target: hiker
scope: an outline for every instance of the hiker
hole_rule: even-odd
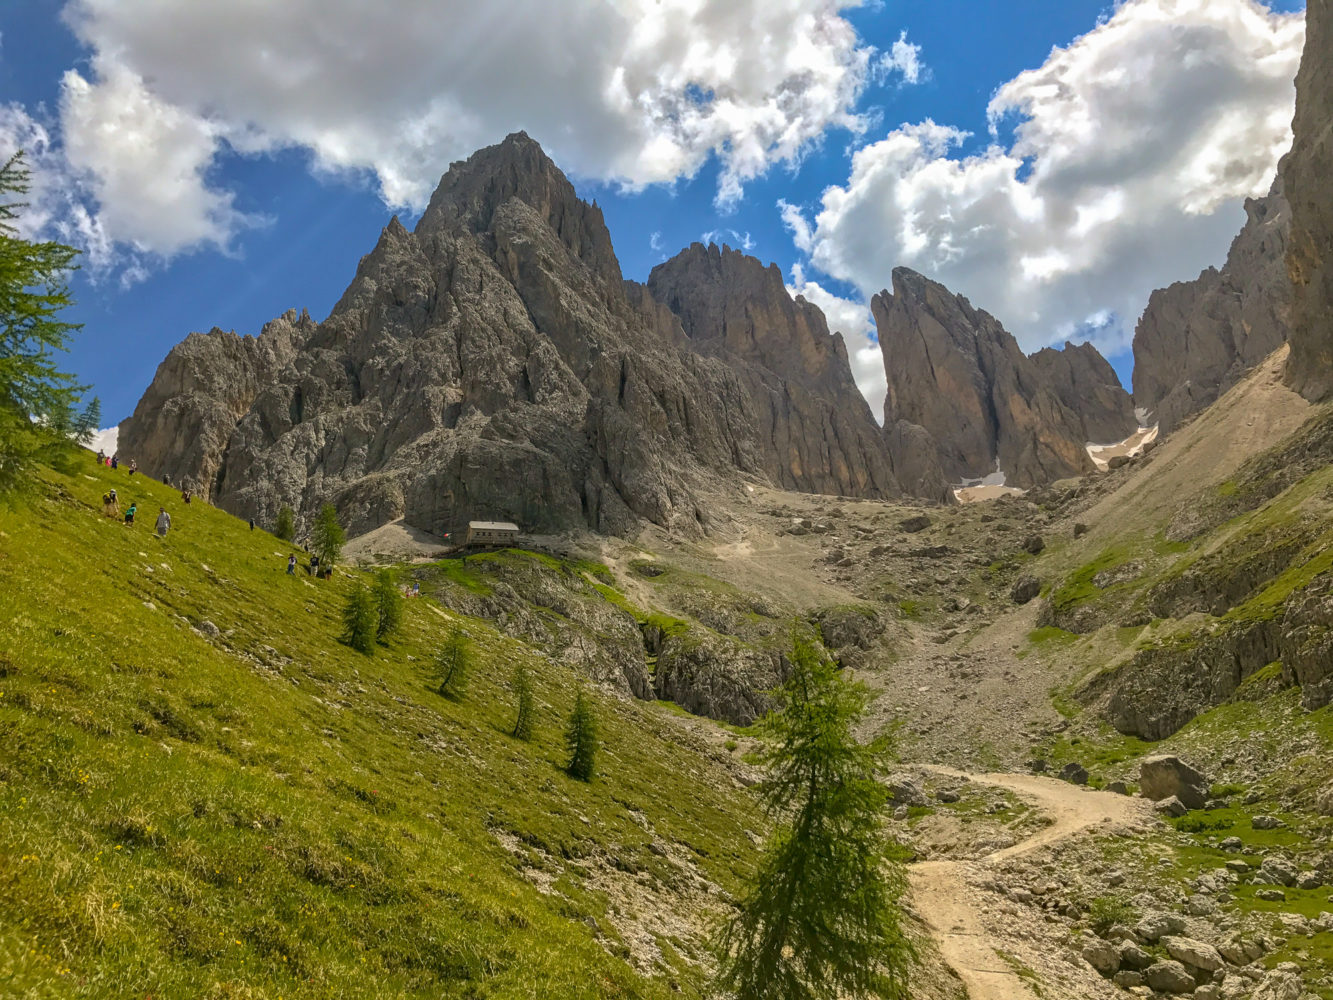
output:
[[[119,466],[119,462],[118,453],[112,455],[110,462],[110,466],[113,470],[117,470]]]
[[[255,529],[255,522],[253,518],[249,518],[249,529],[252,533]]]
[[[167,486],[171,486],[171,477],[169,473],[163,474],[163,485]]]
[[[160,507],[155,526],[158,537],[165,538],[169,530],[171,521],[164,507]]]
[[[418,581],[412,584],[411,596],[415,598],[420,596],[420,585]]]
[[[109,516],[113,518],[119,517],[119,511],[117,491],[113,488],[107,492],[107,505],[104,512]]]
[[[137,463],[135,459],[131,459],[129,465],[129,476],[132,477],[137,470]]]
[[[133,501],[132,501],[124,516],[124,523],[127,525],[133,525],[137,508],[137,504]]]
[[[182,499],[185,504],[190,504],[192,497],[192,491],[187,488],[182,490]]]
[[[294,553],[289,556],[286,571],[287,575],[294,575],[297,563],[296,555]]]
[[[309,561],[308,570],[308,575],[312,575],[318,577],[319,573],[319,564],[320,560],[318,555],[312,555]]]
[[[104,464],[106,456],[103,450],[99,449],[96,456],[96,460],[98,465],[100,466]]]

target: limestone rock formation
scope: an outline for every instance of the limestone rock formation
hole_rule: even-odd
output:
[[[1185,418],[1209,405],[1251,369],[1285,342],[1290,324],[1291,288],[1285,261],[1291,213],[1279,178],[1267,198],[1246,200],[1247,223],[1232,244],[1222,269],[1208,268],[1194,281],[1180,282],[1154,292],[1137,326],[1134,341],[1134,405],[1152,412],[1150,418],[1164,434],[1176,429]]]
[[[887,377],[885,427],[893,427],[900,419],[923,427],[937,442],[939,465],[951,479],[980,478],[1002,469],[1010,485],[1028,487],[1095,470],[1085,448],[1087,438],[1082,418],[1063,402],[1041,369],[1023,354],[1014,338],[989,314],[973,308],[967,299],[907,268],[896,268],[892,275],[893,292],[883,291],[871,300]]]
[[[623,280],[600,209],[583,201],[536,143],[519,133],[450,167],[413,232],[393,219],[326,320],[317,325],[292,317],[274,322],[256,342],[221,334],[190,338],[173,351],[121,433],[121,450],[148,472],[198,482],[211,500],[235,513],[268,522],[287,504],[302,518],[332,500],[353,535],[397,519],[438,535],[477,515],[513,520],[531,532],[582,526],[625,534],[643,519],[689,534],[707,530],[713,516],[707,497],[744,476],[793,489],[872,497],[900,496],[882,435],[852,383],[845,349],[813,306],[789,299],[776,276],[745,258],[727,256],[729,272],[698,276],[700,291],[672,283],[680,317],[644,287]],[[734,317],[751,316],[751,345],[744,342]]]
[[[1091,343],[1076,345],[1066,342],[1063,349],[1045,348],[1030,356],[1030,360],[1051,385],[1061,402],[1082,419],[1085,442],[1104,444],[1120,442],[1132,435],[1139,428],[1133,402],[1122,386],[1113,368]]]
[[[1309,400],[1318,401],[1333,397],[1333,198],[1328,179],[1333,176],[1333,54],[1333,0],[1308,0],[1306,18],[1306,41],[1301,67],[1297,77],[1293,149],[1281,167],[1282,182],[1291,205],[1292,221],[1287,260],[1289,275],[1294,286],[1291,315],[1291,350],[1286,375],[1288,383]]]
[[[817,492],[862,495],[896,495],[900,488],[883,435],[853,378],[843,335],[829,332],[823,312],[800,296],[790,297],[777,265],[763,266],[757,259],[731,249],[696,243],[653,269],[647,284],[649,295],[676,316],[692,350],[724,361],[742,376],[756,405],[760,439],[770,443],[764,470],[773,481],[791,489],[809,488]],[[915,466],[908,469],[915,494],[936,499],[948,492],[943,476]]]
[[[128,457],[135,457],[146,471],[172,474],[178,484],[193,486],[206,496],[216,477],[229,437],[260,391],[292,360],[316,327],[306,312],[298,317],[294,310],[266,324],[257,339],[214,328],[208,334],[193,333],[169,352],[131,417],[122,424],[117,447]]]

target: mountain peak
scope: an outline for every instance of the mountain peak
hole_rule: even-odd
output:
[[[438,185],[414,232],[419,236],[456,229],[478,234],[490,230],[496,213],[510,199],[517,199],[536,211],[570,249],[606,281],[620,283],[621,273],[600,208],[579,198],[571,182],[534,139],[521,131],[509,134],[502,141],[477,151],[469,159],[452,163]]]

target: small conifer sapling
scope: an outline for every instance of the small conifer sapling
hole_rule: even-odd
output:
[[[590,782],[595,776],[598,745],[597,721],[592,703],[584,688],[580,686],[566,728],[566,745],[568,756],[566,771],[568,775],[581,781]]]

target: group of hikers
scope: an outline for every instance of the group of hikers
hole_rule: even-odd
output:
[[[116,519],[121,519],[126,526],[134,526],[137,513],[137,501],[132,500],[122,515],[116,488],[104,493],[102,499],[104,515]],[[319,578],[331,575],[331,567],[321,568],[319,555],[311,554],[306,569],[307,575]],[[171,527],[171,516],[161,505],[155,524],[156,535],[165,538]],[[96,454],[97,464],[115,470],[121,466],[118,453],[108,456],[100,449]],[[298,562],[296,553],[292,553],[287,560],[287,575],[295,575]],[[182,500],[185,504],[191,504],[192,490],[183,486],[180,491]],[[412,597],[420,596],[419,583],[405,589],[405,596]],[[132,458],[127,465],[130,477],[137,473],[137,463]],[[171,487],[171,479],[169,475],[164,475],[162,484]],[[248,522],[251,532],[256,528],[254,519],[250,518]]]
[[[132,500],[122,515],[119,504],[117,490],[113,488],[102,495],[103,515],[116,519],[121,519],[126,526],[134,526],[138,512],[137,501]],[[171,517],[161,505],[154,526],[157,535],[164,539],[171,528]],[[116,471],[120,465],[118,453],[108,456],[100,449],[96,456],[98,464]],[[131,458],[127,466],[128,472],[131,477],[137,472],[137,462]],[[181,492],[185,503],[191,503],[191,493],[187,488]]]
[[[135,524],[137,512],[137,501],[132,500],[122,516],[119,506],[118,496],[116,489],[110,489],[102,498],[104,515],[113,518],[122,518],[125,525],[130,526]],[[155,524],[155,531],[159,537],[166,537],[171,525],[171,517],[161,505]]]
[[[104,451],[99,449],[97,453],[97,461],[99,466],[104,466],[116,471],[119,467],[120,461],[118,453],[114,453],[110,456],[107,456]],[[131,458],[128,464],[128,472],[131,477],[137,472],[137,462]]]
[[[316,554],[311,554],[306,567],[307,574],[319,578],[332,575],[332,570],[329,566],[321,570],[320,557]],[[288,558],[286,574],[295,575],[298,562],[296,554],[292,553]]]

